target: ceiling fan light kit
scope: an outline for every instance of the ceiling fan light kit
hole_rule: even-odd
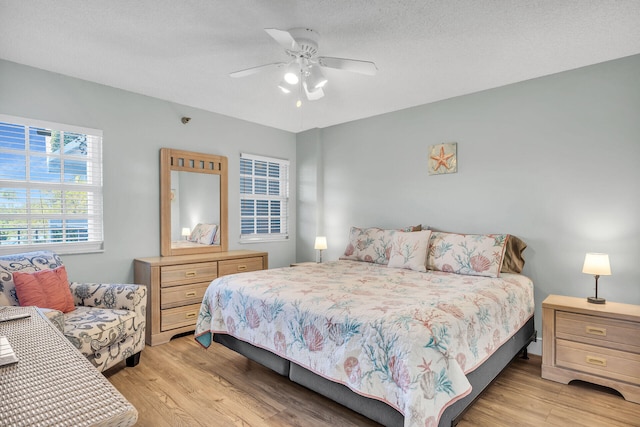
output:
[[[326,84],[328,80],[326,78],[322,73],[318,66],[310,66],[309,69],[309,74],[306,79],[307,85],[313,89],[319,89],[323,88]]]
[[[264,30],[284,48],[285,52],[290,58],[288,63],[283,62],[267,64],[230,73],[230,76],[235,78],[248,76],[269,69],[284,67],[285,72],[278,86],[286,95],[297,87],[299,94],[296,106],[301,107],[300,92],[304,91],[306,97],[310,102],[324,97],[323,89],[328,82],[321,70],[322,67],[348,71],[372,76],[376,74],[377,70],[375,63],[368,61],[318,56],[318,46],[319,34],[311,29],[303,28],[294,28],[286,31],[272,28],[268,28]]]
[[[323,97],[324,96],[324,92],[321,88],[310,90],[309,89],[306,81],[302,85],[304,89],[307,99],[311,101],[319,99]]]
[[[291,63],[287,68],[284,77],[285,82],[291,85],[296,85],[299,81],[299,75],[301,74],[301,70],[300,66],[296,63]]]

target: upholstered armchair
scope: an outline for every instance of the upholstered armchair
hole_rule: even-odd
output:
[[[66,313],[41,307],[46,316],[54,323],[82,354],[86,356],[99,371],[104,371],[125,359],[127,366],[134,366],[138,364],[141,352],[145,345],[145,323],[147,298],[145,286],[129,284],[107,284],[70,282],[69,286],[74,305]],[[62,261],[57,254],[47,251],[39,251],[12,255],[0,256],[0,305],[20,305],[13,277],[14,273],[35,273],[47,270],[53,270],[63,265]]]

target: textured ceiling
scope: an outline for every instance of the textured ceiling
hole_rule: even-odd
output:
[[[0,0],[0,58],[7,60],[183,104],[293,132],[337,124],[640,53],[640,0],[437,0],[409,1],[387,0],[252,0],[110,0]],[[305,26],[320,33],[319,51],[321,55],[374,61],[380,71],[374,77],[327,69],[328,82],[324,98],[295,107],[295,94],[285,95],[275,87],[281,78],[275,70],[236,79],[228,77],[230,72],[289,58],[263,28],[286,29]]]

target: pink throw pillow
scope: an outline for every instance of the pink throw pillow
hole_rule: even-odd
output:
[[[31,273],[13,272],[13,279],[18,299],[21,306],[33,306],[58,310],[66,313],[75,310],[73,298],[71,294],[65,266],[61,266],[51,270],[44,270]]]

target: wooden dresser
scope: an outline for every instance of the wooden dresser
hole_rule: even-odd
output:
[[[551,295],[542,303],[543,338],[542,377],[566,384],[573,380],[581,380],[612,388],[622,394],[626,400],[640,404],[640,306],[610,302],[601,305],[588,303],[586,298],[580,298]]]
[[[194,330],[199,310],[205,292],[212,279],[230,274],[268,269],[268,253],[244,250],[204,254],[141,258],[134,260],[134,283],[147,285],[148,297],[146,320],[146,343],[151,346],[168,342],[174,335]]]

